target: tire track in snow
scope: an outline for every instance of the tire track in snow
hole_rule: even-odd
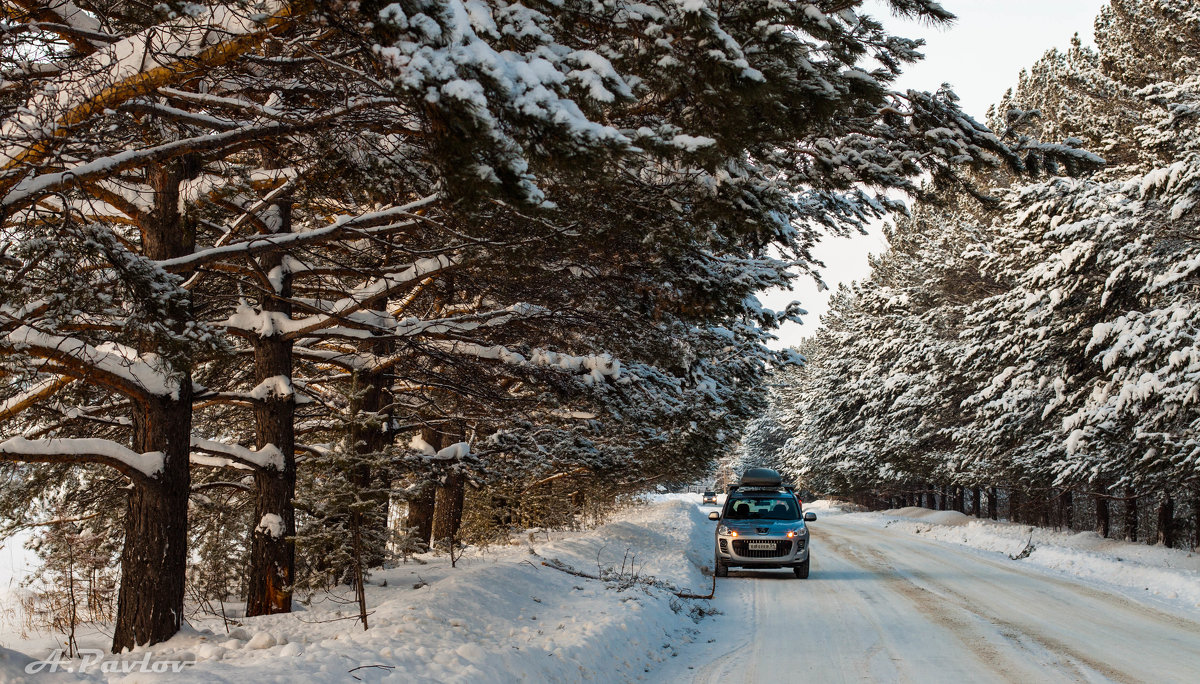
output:
[[[1118,595],[1042,573],[1023,566],[1007,566],[971,551],[956,549],[953,545],[900,536],[868,526],[839,524],[837,534],[858,544],[854,547],[860,561],[894,574],[997,627],[997,633],[1023,647],[1038,645],[1058,661],[1044,665],[1073,669],[1075,677],[1093,680],[1095,675],[1118,682],[1168,681],[1178,674],[1177,662],[1190,674],[1180,681],[1200,676],[1200,625]],[[937,576],[925,569],[934,567],[959,571]],[[1164,673],[1156,677],[1142,671],[1148,667]],[[988,577],[977,577],[981,567],[990,570]]]
[[[825,529],[820,536],[823,546],[865,571],[877,575],[881,584],[889,591],[901,597],[927,619],[945,628],[965,651],[970,653],[986,671],[1013,673],[1027,671],[1021,679],[1034,680],[1043,673],[1040,668],[1029,671],[1026,661],[996,638],[997,633],[980,624],[980,618],[988,627],[996,623],[959,604],[959,612],[949,611],[937,595],[897,574],[895,568],[881,555],[869,549],[860,550],[855,539],[834,534]]]
[[[792,580],[788,571],[735,571],[719,581],[713,607],[724,613],[701,625],[705,637],[680,656],[695,670],[660,673],[673,681],[777,683],[781,681],[959,683],[964,681],[1035,682],[1200,682],[1200,624],[1185,614],[1173,615],[1128,597],[1021,564],[991,558],[985,553],[847,519],[831,518],[813,525],[813,572],[809,580]],[[711,553],[711,537],[693,541],[702,555]]]

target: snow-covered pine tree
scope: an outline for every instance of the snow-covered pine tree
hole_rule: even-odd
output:
[[[1036,137],[1070,136],[1095,146],[1115,162],[1091,180],[1056,178],[1025,186],[1017,177],[1003,177],[1002,212],[975,222],[968,216],[919,207],[913,217],[928,223],[911,235],[923,241],[954,234],[959,250],[974,242],[965,261],[951,251],[946,266],[914,259],[902,241],[874,265],[872,280],[841,296],[817,341],[830,358],[817,355],[798,387],[830,391],[819,379],[845,384],[840,397],[809,394],[805,428],[838,431],[843,420],[865,448],[858,457],[852,445],[814,463],[801,447],[814,441],[806,432],[793,440],[798,463],[844,490],[883,490],[901,484],[904,445],[918,416],[932,440],[917,451],[936,454],[939,439],[952,458],[919,473],[937,482],[999,485],[1010,490],[1010,517],[1070,526],[1087,514],[1071,493],[1093,493],[1096,528],[1110,532],[1109,500],[1125,499],[1127,536],[1139,537],[1138,500],[1155,499],[1160,532],[1149,538],[1171,543],[1178,499],[1194,500],[1195,363],[1194,234],[1195,62],[1186,48],[1195,42],[1196,11],[1175,2],[1114,2],[1100,14],[1095,50],[1075,44],[1066,53],[1048,52],[992,114],[993,125]],[[905,414],[905,392],[926,381],[932,383],[911,396],[929,398],[920,412]],[[903,291],[889,293],[887,279],[906,263],[920,266],[901,280]],[[835,433],[813,445],[842,444]]]
[[[980,238],[979,207],[965,195],[958,204],[948,200],[940,206],[917,205],[912,214],[885,228],[889,250],[871,261],[872,273],[868,279],[836,294],[818,332],[802,349],[809,363],[777,391],[777,399],[793,437],[784,450],[798,474],[819,490],[864,496],[872,492],[884,499],[927,497],[936,489],[978,484],[979,469],[962,456],[952,435],[965,423],[958,406],[966,390],[954,360],[962,353],[957,336],[965,306],[995,289],[996,283],[981,276],[967,254],[968,245]]]

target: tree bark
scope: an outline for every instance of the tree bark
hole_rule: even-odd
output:
[[[421,483],[417,495],[409,500],[405,526],[411,529],[418,543],[426,548],[430,547],[432,540],[432,531],[436,498],[436,486],[432,479],[427,479]],[[435,450],[441,449],[443,445],[441,434],[429,427],[424,427],[421,432],[421,438]]]
[[[1157,522],[1157,528],[1156,539],[1157,543],[1170,548],[1174,543],[1174,497],[1169,493],[1163,493],[1159,501],[1156,512]]]
[[[1111,521],[1109,501],[1102,491],[1095,496],[1096,519],[1096,530],[1097,534],[1104,538],[1108,538],[1111,533]]]
[[[134,484],[129,493],[125,518],[125,540],[121,557],[121,580],[118,594],[117,615],[113,639],[113,652],[165,641],[179,631],[183,609],[187,551],[187,517],[190,486],[189,454],[191,423],[191,377],[184,377],[178,399],[154,400],[136,408],[133,416],[134,450],[140,452],[161,451],[164,455],[164,467],[153,485]]]
[[[988,517],[994,521],[998,519],[998,491],[997,487],[993,486],[988,488]]]
[[[1200,494],[1193,494],[1191,501],[1191,510],[1193,523],[1192,528],[1192,547],[1194,551],[1200,550]]]
[[[465,492],[465,477],[456,470],[452,470],[444,475],[437,488],[435,497],[436,501],[432,529],[432,539],[434,546],[440,546],[449,550],[457,538],[461,522]],[[463,438],[462,431],[444,435],[446,446]]]
[[[366,417],[366,422],[355,422],[353,443],[360,454],[366,455],[380,452],[386,447],[390,433],[387,426],[388,418],[381,409],[389,403],[386,373],[381,371],[360,373],[356,395],[352,400],[352,413]],[[364,534],[362,553],[364,566],[370,568],[382,565],[387,553],[386,544],[379,541],[387,538],[388,510],[390,497],[387,493],[390,483],[383,481],[389,476],[365,463],[357,467],[355,473],[356,484],[363,490],[369,491],[374,504],[368,512],[363,513],[362,525],[365,532],[370,531],[369,535]],[[376,343],[372,350],[377,353],[387,353]]]
[[[448,548],[456,540],[461,521],[465,491],[465,479],[460,473],[448,473],[436,489],[436,503],[432,529],[433,545]]]
[[[255,473],[255,508],[248,575],[246,615],[251,616],[291,612],[295,562],[295,518],[294,505],[296,478],[294,421],[295,395],[280,396],[272,394],[254,402],[256,444],[259,449],[272,444],[282,455],[281,468],[258,469]],[[293,342],[280,335],[254,338],[256,382],[260,383],[281,375],[290,384],[293,368]],[[264,296],[261,301],[261,309],[291,317],[292,276],[284,269],[276,296]],[[269,273],[282,264],[282,253],[270,251],[259,258],[262,271]],[[291,202],[281,202],[276,205],[281,217],[281,232],[290,232]],[[277,530],[263,523],[268,516],[278,516],[283,525]]]
[[[1135,542],[1138,538],[1138,502],[1132,487],[1127,487],[1124,516],[1124,534],[1127,541]]]
[[[1060,496],[1060,516],[1062,527],[1067,530],[1073,530],[1073,525],[1074,510],[1073,503],[1073,493],[1069,490],[1064,490]]]
[[[427,481],[422,484],[416,496],[408,501],[408,508],[405,525],[412,530],[417,542],[426,548],[430,546],[432,539],[432,530],[436,498],[436,485],[431,481]]]
[[[183,614],[188,532],[187,520],[190,491],[190,446],[192,411],[192,384],[188,360],[175,355],[170,360],[177,374],[178,389],[175,395],[146,397],[134,401],[132,448],[138,452],[161,452],[164,457],[163,467],[153,484],[134,483],[128,495],[124,544],[121,556],[122,571],[112,649],[114,653],[167,640],[179,630]],[[194,165],[183,159],[147,169],[154,196],[153,208],[141,224],[144,255],[152,261],[177,257],[194,252],[194,232],[184,224],[179,213],[179,182],[195,173]],[[172,313],[180,330],[191,317],[191,311],[181,307]],[[139,342],[139,351],[161,352],[159,341],[147,338]]]
[[[982,518],[983,516],[982,498],[981,487],[977,486],[972,487],[973,507],[973,513],[976,518]]]

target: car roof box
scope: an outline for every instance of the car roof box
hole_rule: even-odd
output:
[[[767,468],[750,468],[743,473],[739,486],[742,488],[776,488],[782,486],[782,479],[777,471]]]

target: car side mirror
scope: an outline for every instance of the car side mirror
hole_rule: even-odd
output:
[[[708,516],[708,519],[715,521],[720,519],[720,513],[716,511],[711,511]]]
[[[804,513],[804,522],[811,522],[816,521],[817,517],[816,517],[815,513],[809,512]]]

